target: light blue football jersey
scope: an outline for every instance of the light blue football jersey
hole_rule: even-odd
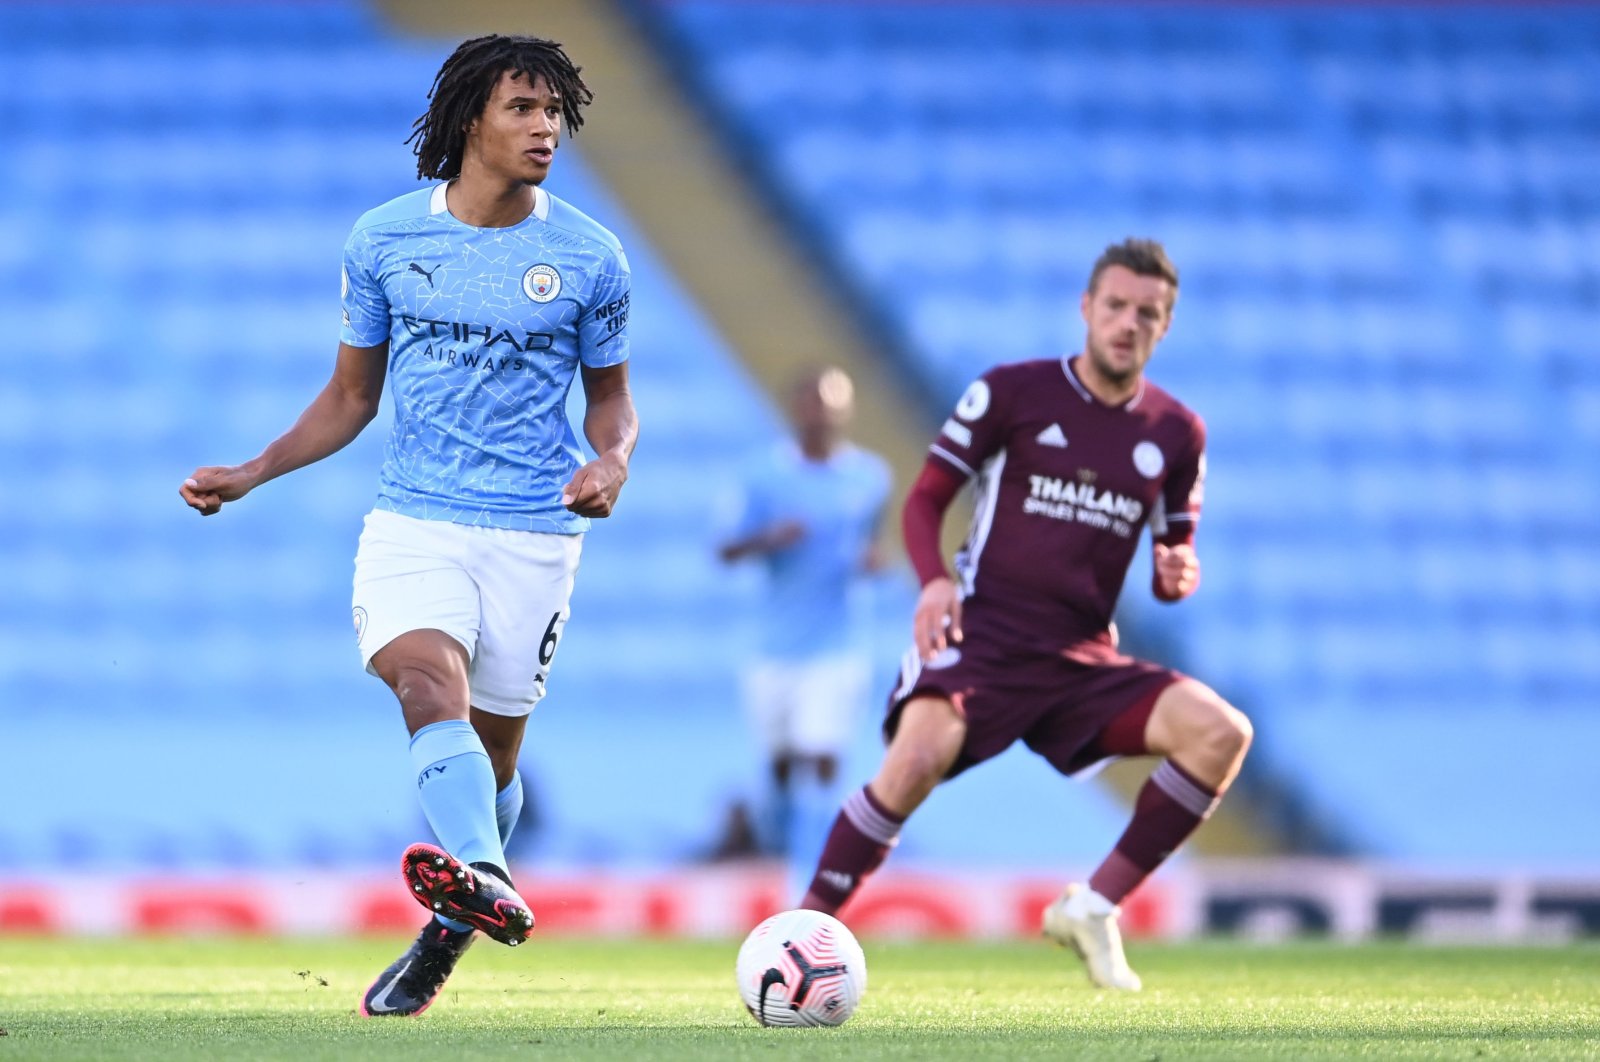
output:
[[[415,517],[499,528],[560,533],[582,533],[590,522],[561,506],[560,492],[584,459],[566,412],[566,399],[580,364],[598,369],[627,360],[630,272],[616,237],[576,209],[536,187],[534,211],[523,223],[505,228],[476,228],[455,218],[446,207],[446,183],[401,196],[359,218],[346,246],[342,281],[343,343],[368,348],[389,340],[388,371],[395,417],[381,473],[377,508]]]
[[[889,494],[892,475],[886,462],[877,455],[853,445],[842,445],[827,461],[810,461],[794,442],[786,442],[757,458],[742,474],[740,513],[733,537],[742,537],[781,522],[798,521],[807,533],[792,546],[762,558],[768,574],[768,591],[762,604],[760,650],[769,657],[793,661],[850,649],[857,633],[853,591],[861,578],[863,557],[876,531]]]

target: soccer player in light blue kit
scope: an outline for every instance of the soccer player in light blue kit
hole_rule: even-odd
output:
[[[834,789],[841,760],[870,681],[870,658],[860,645],[851,600],[863,574],[880,566],[874,540],[890,492],[890,469],[880,456],[850,443],[843,434],[853,412],[853,384],[843,369],[829,367],[805,371],[795,382],[789,404],[795,435],[760,455],[742,471],[737,521],[719,551],[725,563],[758,557],[767,571],[767,593],[763,603],[759,655],[744,675],[745,702],[768,757],[771,795],[764,815],[766,839],[809,875],[839,802]]]
[[[413,845],[401,860],[407,887],[434,915],[412,946],[369,987],[360,1007],[366,1015],[416,1015],[427,1009],[478,930],[509,946],[527,939],[534,916],[511,884],[503,848],[523,803],[517,759],[528,714],[541,697],[569,612],[568,604],[588,518],[609,516],[625,482],[638,428],[628,382],[629,268],[615,236],[541,187],[565,129],[576,132],[592,94],[559,44],[534,38],[493,35],[466,41],[443,64],[413,133],[419,177],[440,182],[373,209],[359,219],[346,245],[342,281],[343,329],[333,378],[291,429],[256,458],[238,466],[200,468],[180,488],[185,502],[207,516],[261,484],[347,446],[376,413],[387,372],[396,412],[374,511],[368,515],[356,557],[353,616],[362,660],[400,699],[423,809],[442,846]],[[586,464],[565,412],[569,387],[580,374],[587,402],[584,431],[598,457]]]

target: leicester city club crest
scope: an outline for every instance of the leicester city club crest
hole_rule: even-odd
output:
[[[1139,442],[1135,447],[1132,456],[1135,467],[1144,477],[1152,479],[1160,475],[1164,468],[1164,457],[1159,447],[1153,442],[1147,440]]]
[[[529,268],[523,278],[522,287],[527,296],[536,303],[547,303],[557,297],[561,288],[561,278],[555,267],[547,264],[538,264]]]

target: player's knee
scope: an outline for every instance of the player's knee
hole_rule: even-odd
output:
[[[1207,687],[1197,682],[1186,682],[1172,689],[1157,706],[1165,716],[1163,723],[1174,751],[1183,750],[1199,754],[1208,760],[1221,763],[1236,762],[1244,756],[1253,737],[1253,728],[1247,717]]]
[[[908,815],[945,776],[958,755],[965,738],[966,723],[947,700],[929,697],[916,699],[904,706],[882,768],[873,783],[875,792],[895,811]]]
[[[407,714],[429,722],[466,717],[466,704],[457,704],[462,684],[450,665],[424,660],[414,660],[399,664],[392,670],[390,685]]]
[[[920,786],[931,787],[942,779],[954,757],[954,750],[941,742],[923,740],[912,743],[901,758],[901,764],[906,775]]]
[[[1204,702],[1197,738],[1207,752],[1217,759],[1232,761],[1242,760],[1253,739],[1253,726],[1246,715],[1214,694]]]

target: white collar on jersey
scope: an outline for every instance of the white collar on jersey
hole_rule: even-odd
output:
[[[1102,404],[1088,391],[1071,366],[1071,360],[1074,355],[1067,354],[1061,357],[1060,364],[1064,374],[1072,386],[1080,395],[1086,403],[1095,404]],[[1131,398],[1117,407],[1107,407],[1128,410],[1136,408],[1145,393],[1145,381],[1141,376],[1137,391]]]
[[[541,187],[535,185],[533,215],[542,221],[547,220],[550,209],[550,195]],[[446,190],[450,182],[446,181],[435,186],[430,198],[430,214],[437,214],[447,212]]]

